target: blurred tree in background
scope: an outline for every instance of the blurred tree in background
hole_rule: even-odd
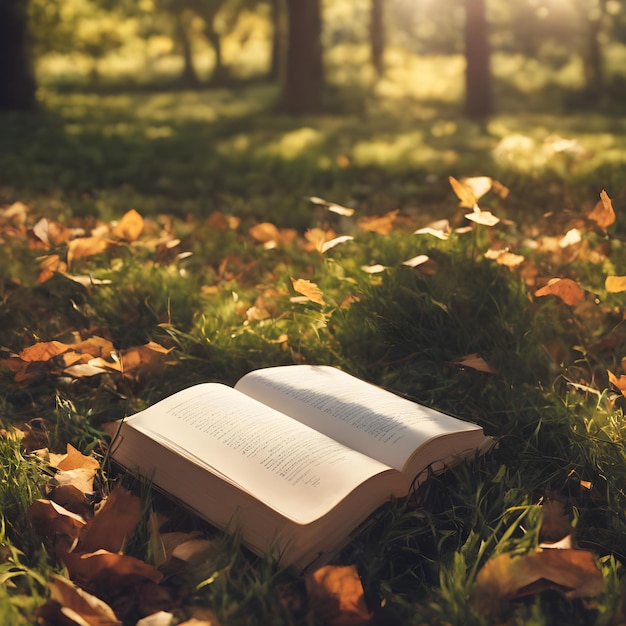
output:
[[[317,112],[329,104],[324,89],[325,67],[330,62],[368,72],[374,85],[376,77],[383,77],[390,59],[396,64],[409,56],[465,58],[464,109],[469,118],[485,118],[497,107],[502,77],[493,72],[493,58],[505,55],[530,72],[537,63],[553,72],[553,81],[567,68],[568,100],[573,106],[594,106],[605,99],[618,103],[626,79],[618,67],[614,51],[626,47],[626,11],[622,0],[393,0],[87,0],[1,0],[0,5],[0,105],[5,108],[32,108],[35,103],[35,76],[49,86],[65,82],[100,84],[123,79],[136,85],[154,82],[192,89],[207,84],[227,84],[247,78],[281,80],[283,109],[295,113]],[[516,78],[509,74],[506,79],[509,84]]]
[[[34,108],[35,104],[35,84],[32,66],[31,49],[28,27],[28,0],[3,0],[0,4],[0,108],[17,109],[24,110]]]

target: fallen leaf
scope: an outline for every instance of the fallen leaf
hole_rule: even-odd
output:
[[[585,298],[585,291],[574,280],[567,278],[563,279],[559,278],[553,278],[546,285],[535,292],[535,297],[541,297],[550,295],[554,295],[570,306],[575,306],[581,303]]]
[[[365,266],[361,266],[361,269],[365,272],[369,274],[375,274],[380,273],[384,271],[387,269],[385,265],[379,264],[372,264],[374,265]]]
[[[109,240],[96,236],[91,236],[89,237],[83,237],[71,240],[68,245],[67,258],[68,267],[76,260],[87,258],[104,252],[108,247],[110,243]]]
[[[137,240],[143,231],[144,227],[144,218],[134,209],[132,209],[126,213],[125,213],[113,229],[113,235],[117,238],[132,242]]]
[[[606,229],[615,222],[616,216],[612,205],[612,201],[604,189],[600,194],[600,199],[592,211],[588,216],[588,218],[596,223],[601,228]]]
[[[37,499],[28,507],[28,517],[36,533],[51,543],[57,555],[62,555],[70,551],[75,544],[80,532],[85,525],[85,520],[81,517],[51,500],[45,499]]]
[[[301,294],[310,300],[321,305],[325,305],[325,303],[322,292],[316,284],[304,279],[294,279],[292,276],[291,280],[293,288],[297,293]]]
[[[346,235],[342,235],[344,236],[339,236],[335,238],[325,242],[321,246],[320,251],[322,254],[326,252],[332,248],[338,245],[354,239],[354,237]]]
[[[362,230],[379,234],[387,235],[392,231],[394,223],[399,213],[399,210],[394,210],[382,216],[364,217],[358,220],[358,225]]]
[[[425,263],[431,258],[424,254],[418,255],[407,260],[401,264],[411,267],[417,267]]]
[[[493,374],[498,374],[498,371],[490,366],[483,358],[478,356],[478,354],[475,353],[463,356],[452,360],[450,364],[460,367],[467,367],[481,372]]]
[[[626,397],[626,376],[622,375],[618,377],[612,372],[608,370],[608,377],[609,383],[615,386],[620,392],[620,393]]]
[[[100,466],[98,460],[93,457],[82,454],[82,453],[70,444],[66,444],[66,453],[63,458],[56,463],[55,467],[61,470],[71,470],[81,468],[87,468],[96,471]]]
[[[117,595],[121,589],[146,581],[159,583],[164,575],[152,566],[131,556],[109,552],[105,550],[99,550],[93,553],[79,553],[71,552],[64,555],[63,560],[67,568],[71,580],[87,591],[96,591],[100,595]]]
[[[82,532],[76,550],[83,552],[94,552],[100,548],[112,552],[117,552],[121,550],[127,540],[134,535],[136,527],[142,516],[142,508],[140,499],[129,491],[117,485],[116,488],[111,492],[98,512],[87,524]]]
[[[579,230],[575,228],[569,230],[563,238],[559,240],[558,244],[560,248],[565,248],[576,244],[581,242],[582,236]]]
[[[250,235],[257,241],[261,243],[266,243],[272,241],[277,241],[279,238],[279,230],[274,224],[267,222],[264,222],[253,225],[249,230]]]
[[[39,342],[23,349],[19,355],[20,359],[27,362],[45,362],[65,352],[69,349],[68,345],[58,341],[50,341],[48,342]]]
[[[488,561],[478,573],[475,586],[471,596],[471,602],[478,611],[484,615],[491,615],[500,601],[507,601],[523,597],[549,589],[559,590],[571,597],[595,597],[604,591],[604,579],[595,562],[593,554],[589,551],[566,549],[540,549],[524,556],[514,557],[507,553],[498,556]]]
[[[427,234],[433,236],[442,240],[447,240],[450,234],[451,230],[448,220],[442,220],[432,224],[423,228],[416,230],[413,234],[419,235],[423,234]]]
[[[78,490],[83,494],[88,494],[93,493],[93,480],[97,471],[89,468],[78,468],[69,470],[58,470],[48,485],[53,488],[64,486],[72,486]],[[53,499],[58,502],[56,498]]]
[[[500,219],[487,210],[481,210],[479,209],[465,215],[465,218],[475,223],[486,226],[493,226],[499,223]]]
[[[554,542],[559,541],[566,537],[570,538],[571,544],[571,534],[573,530],[570,517],[562,500],[555,498],[546,498],[541,504],[541,516],[540,537],[542,542]]]
[[[476,177],[468,177],[461,179],[461,183],[466,186],[469,187],[477,201],[489,191],[492,187],[492,178],[485,176],[478,176]]]
[[[459,200],[459,204],[461,207],[473,209],[477,207],[478,199],[474,193],[473,189],[468,185],[451,176],[449,176],[448,180],[455,194]]]
[[[362,584],[355,566],[325,566],[307,575],[305,579],[307,592],[314,610],[320,617],[323,623],[329,626],[357,626],[368,623],[371,617],[364,600],[364,596]]]
[[[348,217],[352,216],[355,212],[354,209],[332,202],[329,202],[323,199],[318,197],[313,196],[308,199],[314,204],[325,207],[329,211],[335,213],[341,216]]]
[[[605,283],[605,287],[608,293],[616,293],[626,291],[626,276],[607,276]]]

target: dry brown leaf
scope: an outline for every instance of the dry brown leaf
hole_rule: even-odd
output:
[[[605,229],[612,225],[616,221],[616,216],[612,205],[612,201],[604,189],[600,194],[600,199],[592,211],[588,216],[588,218],[596,223],[601,228]]]
[[[357,626],[366,624],[372,619],[365,603],[362,584],[355,566],[334,566],[330,565],[321,568],[307,575],[305,580],[308,595],[314,610],[327,626]]]
[[[616,293],[626,291],[626,276],[607,276],[605,283],[605,287],[608,293]]]
[[[112,552],[117,552],[121,550],[126,540],[133,536],[137,525],[141,519],[142,513],[142,508],[140,499],[124,488],[117,486],[106,499],[103,505],[93,519],[89,521],[81,534],[77,550],[83,552],[93,552],[102,549]]]
[[[358,224],[359,228],[367,232],[373,232],[378,234],[387,235],[392,231],[394,223],[399,213],[398,208],[382,216],[364,217],[358,220]]]
[[[449,236],[451,231],[450,224],[448,220],[440,220],[423,228],[418,229],[412,233],[418,235],[423,234],[427,234],[433,236],[442,240],[447,240]]]
[[[61,624],[72,623],[83,626],[121,626],[122,622],[117,617],[111,607],[103,601],[76,586],[71,581],[54,574],[49,583],[50,595],[49,601],[42,607],[38,611],[39,620],[44,620],[40,623],[55,624]],[[71,622],[63,621],[63,617],[70,618]]]
[[[541,540],[545,542],[554,542],[559,541],[566,537],[570,537],[573,530],[570,517],[566,510],[564,503],[560,500],[555,498],[548,498],[543,501],[541,505],[541,511],[542,515],[541,519],[540,536]]]
[[[92,553],[81,553],[71,552],[64,555],[63,560],[67,568],[71,580],[88,591],[97,590],[99,595],[106,594],[117,595],[122,589],[145,581],[160,582],[163,577],[162,573],[152,566],[131,556],[113,553],[102,549]]]
[[[553,278],[543,287],[536,291],[534,295],[538,297],[553,295],[557,297],[570,306],[576,306],[585,300],[585,291],[580,287],[578,283],[571,279],[567,278],[563,279],[559,278]]]
[[[481,372],[493,374],[498,374],[498,371],[489,365],[483,358],[478,356],[478,354],[474,353],[473,354],[467,355],[453,359],[450,363],[453,365],[460,367],[467,367]]]
[[[68,243],[67,261],[68,267],[76,260],[87,258],[104,252],[108,247],[110,243],[109,240],[96,236],[91,236],[74,239]]]
[[[201,607],[193,607],[191,617],[187,620],[178,624],[178,626],[221,626],[217,616],[209,609]]]
[[[323,306],[325,303],[322,292],[316,284],[306,279],[295,279],[291,276],[291,280],[294,291],[304,296],[314,302]]]
[[[23,349],[18,356],[24,361],[29,362],[46,362],[55,357],[65,352],[69,349],[68,345],[58,341],[50,341],[48,342],[40,342]]]
[[[33,234],[45,244],[48,246],[55,246],[69,241],[71,234],[70,229],[57,222],[42,218],[33,227]]]
[[[449,176],[448,180],[455,194],[459,200],[459,205],[465,208],[474,209],[477,205],[478,200],[471,187],[451,176]]]
[[[486,615],[492,614],[499,602],[524,597],[548,589],[555,589],[574,597],[595,597],[604,591],[604,579],[595,562],[593,554],[589,551],[566,549],[541,549],[525,556],[513,557],[509,554],[502,554],[487,562],[477,575],[475,587],[471,595],[472,603],[479,612]]]
[[[612,372],[608,370],[608,377],[609,383],[615,386],[620,392],[620,393],[626,397],[626,376],[622,375],[618,377]]]
[[[85,523],[84,519],[53,501],[45,499],[37,499],[28,507],[28,517],[36,533],[51,543],[55,552],[59,556],[68,552],[74,545]]]

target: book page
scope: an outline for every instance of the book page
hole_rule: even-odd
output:
[[[128,419],[128,424],[200,464],[299,523],[308,523],[326,513],[362,482],[377,474],[393,471],[382,464],[361,454],[225,385],[208,383],[181,391]]]
[[[480,427],[457,419],[410,401],[330,366],[297,365],[261,369],[246,374],[237,384],[235,388],[287,414],[338,441],[401,471],[409,458],[416,449],[429,440],[449,433],[479,431]]]

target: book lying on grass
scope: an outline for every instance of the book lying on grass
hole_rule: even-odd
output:
[[[204,383],[187,388],[124,420],[110,450],[114,460],[131,472],[151,479],[155,485],[219,528],[240,533],[243,543],[258,554],[271,553],[281,564],[302,569],[326,562],[387,499],[407,496],[415,483],[424,480],[430,471],[438,471],[487,450],[491,443],[480,427],[420,405],[329,366],[292,365],[261,369],[245,374],[233,388],[219,383]]]

